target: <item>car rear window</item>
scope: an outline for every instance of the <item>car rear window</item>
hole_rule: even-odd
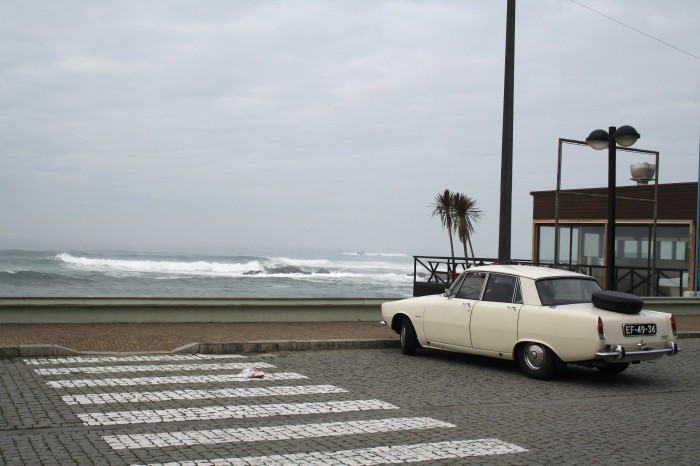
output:
[[[554,279],[544,279],[536,281],[536,285],[542,305],[547,306],[551,306],[580,303],[587,303],[592,302],[592,293],[600,289],[600,287],[594,279],[578,278],[556,278]]]

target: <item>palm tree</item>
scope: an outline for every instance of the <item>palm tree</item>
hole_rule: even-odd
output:
[[[441,220],[443,227],[447,229],[449,237],[450,243],[451,257],[454,257],[454,248],[452,235],[454,222],[453,221],[454,218],[452,204],[454,194],[449,191],[449,189],[445,189],[444,192],[437,195],[434,200],[432,216],[439,216]]]
[[[475,255],[471,241],[471,235],[474,230],[474,223],[478,222],[482,215],[482,211],[476,208],[476,200],[459,193],[453,193],[451,200],[452,211],[454,216],[453,221],[454,227],[464,248],[465,261],[468,261],[467,244],[468,242],[474,264],[476,265]]]

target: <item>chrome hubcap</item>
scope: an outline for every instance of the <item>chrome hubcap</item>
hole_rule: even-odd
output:
[[[526,364],[530,369],[535,370],[540,370],[545,365],[546,355],[544,347],[538,344],[532,344],[528,344],[524,352],[524,359]]]

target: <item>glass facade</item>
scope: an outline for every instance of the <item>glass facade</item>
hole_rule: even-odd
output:
[[[636,223],[634,224],[617,224],[616,229],[616,289],[644,296],[680,296],[688,286],[691,229],[689,224],[656,224],[656,258],[654,262],[653,223]],[[559,223],[559,265],[594,276],[600,283],[604,283],[605,249],[605,225],[601,223]],[[536,224],[537,241],[534,259],[541,264],[554,264],[555,254],[555,228],[553,223]],[[651,283],[656,283],[655,291]]]

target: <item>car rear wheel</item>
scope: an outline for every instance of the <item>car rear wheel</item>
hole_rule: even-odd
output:
[[[409,318],[404,316],[401,323],[400,335],[401,349],[402,353],[406,355],[414,355],[416,351],[418,345],[417,340],[417,336],[414,328]]]
[[[610,375],[615,375],[620,373],[627,369],[630,363],[605,363],[597,366],[595,368],[603,374]]]
[[[518,348],[517,355],[518,363],[522,371],[529,377],[537,379],[548,379],[554,377],[566,366],[549,347],[540,343],[532,342],[527,342],[522,344]]]

